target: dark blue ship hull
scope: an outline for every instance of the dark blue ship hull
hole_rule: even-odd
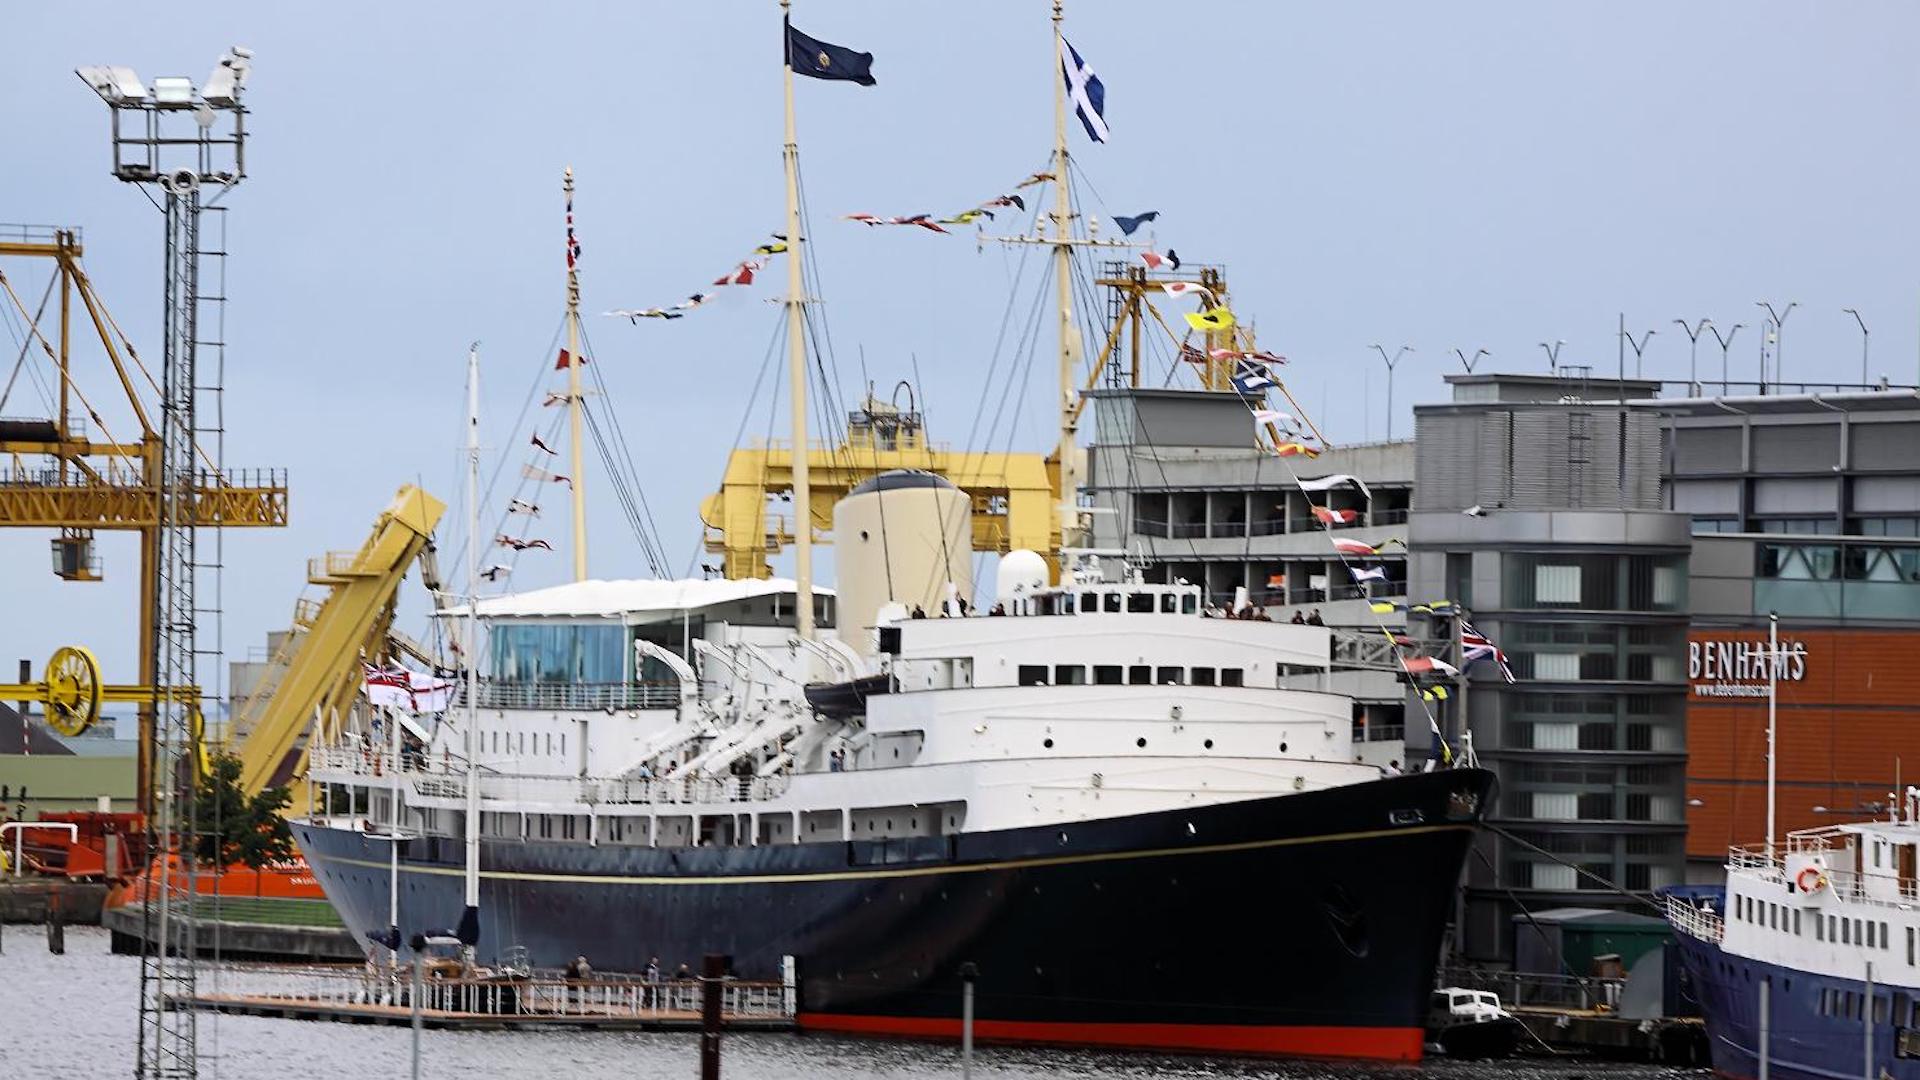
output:
[[[1910,1031],[1917,995],[1904,988],[1875,986],[1876,1007],[1869,1021],[1863,983],[1742,958],[1684,932],[1675,931],[1685,969],[1706,1021],[1715,1072],[1739,1080],[1759,1078],[1760,986],[1769,982],[1769,1080],[1859,1080],[1864,1077],[1920,1080],[1920,1058],[1900,1057],[1896,1051],[1903,1032]],[[1716,911],[1725,911],[1724,889],[1691,887],[1669,891],[1695,902],[1710,899]],[[1872,1062],[1868,1063],[1868,1031],[1871,1030]]]
[[[598,971],[640,971],[656,955],[666,969],[725,952],[745,978],[776,978],[784,955],[796,958],[802,1027],[877,1034],[956,1037],[963,963],[978,965],[976,1033],[983,1039],[1417,1061],[1431,983],[1456,883],[1492,786],[1491,773],[1456,769],[1286,796],[1062,825],[903,840],[665,848],[574,842],[482,842],[482,958],[524,945],[537,965],[556,966],[584,954]],[[362,939],[387,925],[389,877],[385,845],[352,831],[295,824],[294,833],[330,899]],[[448,837],[412,840],[404,853],[400,895],[401,935],[453,924],[462,909],[462,844]]]

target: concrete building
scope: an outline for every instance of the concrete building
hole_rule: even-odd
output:
[[[1667,505],[1690,518],[1694,541],[1691,564],[1687,788],[1689,876],[1718,881],[1728,845],[1763,843],[1766,831],[1767,615],[1778,612],[1783,656],[1777,678],[1779,753],[1777,829],[1781,832],[1873,816],[1891,791],[1920,777],[1920,543],[1920,395],[1908,388],[1868,392],[1661,401],[1668,429],[1664,467]]]
[[[1405,597],[1406,522],[1413,481],[1412,443],[1405,441],[1335,448],[1316,459],[1282,459],[1255,449],[1255,432],[1245,403],[1236,393],[1161,389],[1102,389],[1093,391],[1094,437],[1088,451],[1087,488],[1093,501],[1094,548],[1124,551],[1150,582],[1183,580],[1204,585],[1210,603],[1230,607],[1239,588],[1278,621],[1317,611],[1325,623],[1376,637],[1380,629],[1404,630],[1405,614],[1376,615],[1369,600]],[[1380,766],[1402,756],[1405,692],[1389,671],[1349,669],[1334,676],[1334,688],[1360,699],[1356,717],[1357,757]],[[1294,480],[1341,473],[1362,477],[1372,493],[1371,501],[1345,487],[1314,497],[1334,509],[1353,509],[1361,515],[1339,535],[1383,547],[1373,562],[1386,570],[1387,580],[1360,586],[1351,581]]]
[[[1617,907],[1630,903],[1610,883],[1644,894],[1683,877],[1688,517],[1666,509],[1661,489],[1661,416],[1649,406],[1619,402],[1653,397],[1659,384],[1636,380],[1469,374],[1449,376],[1453,401],[1415,407],[1417,466],[1410,524],[1410,596],[1454,601],[1507,655],[1516,681],[1508,685],[1492,663],[1476,665],[1445,721],[1450,741],[1467,742],[1502,783],[1479,854],[1469,863],[1460,944],[1468,959],[1506,964],[1514,960],[1514,915],[1562,906]],[[1429,733],[1409,725],[1409,755],[1423,757]]]

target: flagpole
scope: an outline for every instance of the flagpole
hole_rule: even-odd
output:
[[[572,208],[574,184],[571,166],[565,169],[563,188],[566,201],[569,235],[567,288],[568,374],[568,400],[571,441],[571,502],[573,522],[573,564],[575,581],[587,581],[588,573],[582,431],[582,393],[580,376],[579,309],[580,291],[577,260],[572,253]]]
[[[479,537],[478,480],[480,455],[478,438],[479,376],[476,341],[470,349],[468,364],[467,500],[469,515],[469,540],[466,553],[467,603],[466,636],[466,782],[464,860],[464,902],[466,910],[462,922],[478,927],[480,824],[477,757],[480,751],[477,702],[477,669],[480,662],[480,647],[477,628],[477,552]]]
[[[785,26],[792,0],[781,0],[784,32],[782,36],[785,134],[784,153],[786,194],[788,285],[787,305],[792,443],[792,494],[794,516],[796,605],[796,627],[799,638],[810,641],[814,635],[811,517],[807,412],[807,376],[803,318],[804,289],[800,252],[801,241],[797,185],[797,144],[794,102],[794,78]]]
[[[1063,0],[1054,0],[1052,19],[1054,31],[1053,72],[1055,115],[1054,171],[1056,191],[1054,216],[1055,234],[1055,273],[1057,290],[1059,351],[1058,368],[1060,421],[1057,452],[1059,485],[1057,512],[1060,516],[1062,545],[1068,544],[1068,526],[1077,524],[1078,476],[1073,454],[1077,447],[1077,421],[1074,403],[1079,391],[1070,339],[1073,328],[1073,302],[1071,288],[1071,205],[1069,188],[1064,63]]]
[[[1770,861],[1774,857],[1776,830],[1777,790],[1776,786],[1777,766],[1777,684],[1779,659],[1778,612],[1769,612],[1768,708],[1767,715],[1767,789],[1766,854]]]

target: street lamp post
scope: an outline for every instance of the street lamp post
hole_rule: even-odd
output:
[[[1706,327],[1710,325],[1710,319],[1702,316],[1697,325],[1690,326],[1684,319],[1675,319],[1674,322],[1679,325],[1688,336],[1690,344],[1690,394],[1699,394],[1699,386],[1697,371],[1697,342]]]
[[[1379,353],[1388,370],[1386,436],[1388,441],[1392,441],[1392,427],[1394,416],[1394,370],[1404,354],[1415,351],[1411,345],[1401,345],[1390,359],[1384,347],[1376,343],[1370,346]]]
[[[1869,331],[1859,311],[1851,307],[1842,310],[1854,317],[1862,334],[1862,357],[1861,384],[1864,389],[1869,383]]]
[[[1631,334],[1623,334],[1625,342],[1633,348],[1636,358],[1636,366],[1635,370],[1636,378],[1643,377],[1643,366],[1642,362],[1644,349],[1649,342],[1651,337],[1656,335],[1657,331],[1649,328],[1637,343]]]
[[[1558,367],[1558,355],[1565,343],[1564,339],[1558,339],[1550,345],[1544,341],[1538,344],[1548,355],[1550,367],[1550,374],[1557,375]]]
[[[1462,363],[1464,368],[1470,375],[1473,371],[1475,365],[1480,357],[1491,355],[1490,351],[1484,348],[1478,349],[1471,358],[1465,355],[1463,350],[1456,347],[1451,351]]]
[[[1744,324],[1736,324],[1723,336],[1720,332],[1719,327],[1709,322],[1707,325],[1714,335],[1723,352],[1722,383],[1722,395],[1729,393],[1729,353],[1731,344],[1739,329],[1743,328]]]
[[[1797,305],[1795,301],[1788,302],[1785,308],[1777,311],[1769,301],[1756,301],[1756,305],[1766,310],[1773,323],[1774,339],[1775,383],[1782,383],[1784,323],[1786,318]],[[1762,377],[1762,390],[1764,394],[1764,371]]]

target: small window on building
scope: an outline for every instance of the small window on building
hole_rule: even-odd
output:
[[[1191,670],[1190,681],[1193,686],[1212,686],[1216,684],[1216,668],[1195,666]]]
[[[1019,665],[1017,674],[1019,686],[1038,686],[1047,685],[1047,668],[1043,665]]]
[[[1244,670],[1240,668],[1221,668],[1219,674],[1219,685],[1226,687],[1240,687],[1244,685]]]
[[[1170,614],[1177,613],[1178,603],[1177,597],[1170,593],[1164,594],[1160,597],[1160,612]]]
[[[1115,592],[1104,593],[1105,611],[1109,613],[1119,613],[1122,609],[1122,599],[1120,594]]]
[[[1086,668],[1081,665],[1055,665],[1054,670],[1054,681],[1056,685],[1084,685],[1086,681]]]
[[[1120,685],[1122,681],[1122,668],[1118,665],[1095,665],[1093,670],[1094,674],[1094,683],[1098,685]]]
[[[1156,683],[1160,685],[1179,685],[1183,682],[1182,675],[1183,669],[1179,667],[1158,667],[1156,674]]]
[[[1127,594],[1127,609],[1130,614],[1154,613],[1154,595],[1150,593],[1139,592]]]
[[[1152,683],[1152,672],[1150,667],[1146,665],[1132,665],[1127,668],[1127,682],[1131,685],[1148,685]]]

